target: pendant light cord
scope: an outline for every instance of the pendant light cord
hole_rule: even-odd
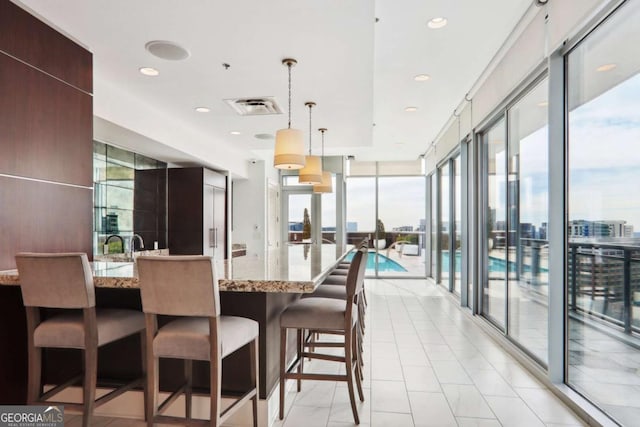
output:
[[[322,169],[324,172],[324,137],[325,129],[322,129],[321,132],[321,139],[322,143],[321,154],[322,155],[321,159],[322,165]]]
[[[290,130],[291,126],[291,75],[291,71],[292,65],[290,62],[287,64],[288,68],[288,127]]]
[[[312,110],[313,104],[309,104],[308,107],[309,105],[309,156],[313,155],[312,154],[312,147],[311,149],[312,143]]]

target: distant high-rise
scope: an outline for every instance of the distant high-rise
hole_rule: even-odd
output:
[[[623,220],[601,220],[597,221],[579,220],[571,220],[568,225],[568,231],[569,237],[634,237],[634,230],[633,225],[628,224]]]

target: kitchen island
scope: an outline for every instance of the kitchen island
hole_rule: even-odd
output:
[[[335,245],[292,244],[277,250],[271,250],[263,257],[239,257],[215,262],[221,298],[221,308],[224,315],[242,316],[258,321],[260,328],[260,399],[268,399],[279,382],[279,317],[282,311],[302,294],[312,292],[330,273],[334,266],[344,258],[349,250]],[[0,287],[0,323],[3,337],[13,344],[3,346],[1,359],[11,361],[13,366],[2,366],[6,374],[0,377],[0,390],[9,390],[12,403],[24,403],[27,374],[26,367],[26,338],[25,319],[20,294],[18,273],[15,269],[0,272]],[[135,263],[92,262],[97,306],[141,309],[140,297]],[[132,336],[101,349],[99,356],[99,380],[134,378],[141,373],[138,336]],[[44,381],[57,384],[82,364],[80,358],[70,351],[53,349],[46,351]],[[248,364],[248,352],[239,351],[226,358],[223,367],[223,389],[230,392],[240,392],[249,386],[250,380],[245,368]],[[177,360],[161,360],[161,389],[169,390],[181,384],[183,371],[181,362]],[[208,363],[194,363],[194,388],[206,389],[208,382]]]

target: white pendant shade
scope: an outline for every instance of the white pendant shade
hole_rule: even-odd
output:
[[[305,165],[305,155],[304,151],[303,134],[301,130],[288,128],[286,129],[281,129],[276,132],[274,158],[274,167],[281,169],[302,169]]]
[[[322,184],[317,184],[313,186],[313,193],[332,193],[332,174],[328,171],[322,171]]]
[[[320,184],[322,181],[322,171],[321,158],[318,156],[306,155],[306,162],[304,168],[299,170],[299,184]]]

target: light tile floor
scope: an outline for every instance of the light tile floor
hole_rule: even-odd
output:
[[[358,403],[362,426],[384,427],[463,426],[578,426],[585,425],[579,418],[490,338],[429,280],[404,280],[381,279],[365,281],[369,303],[365,341],[365,403]],[[287,398],[288,415],[276,427],[320,426],[333,427],[353,425],[345,384],[303,382],[302,393],[289,392]],[[315,362],[310,369],[327,372],[328,362]]]
[[[401,280],[382,279],[365,281],[369,303],[365,341],[365,401],[358,404],[362,427],[397,427],[456,426],[467,427],[581,426],[585,424],[515,360],[505,352],[472,321],[430,280]],[[276,422],[275,427],[341,427],[353,425],[346,383],[304,381],[302,392],[291,391],[286,395],[286,419]],[[93,425],[101,427],[144,427],[143,421],[95,417]],[[305,365],[305,370],[332,373],[341,369],[331,362],[314,361]],[[66,427],[80,425],[79,416],[68,416]]]

